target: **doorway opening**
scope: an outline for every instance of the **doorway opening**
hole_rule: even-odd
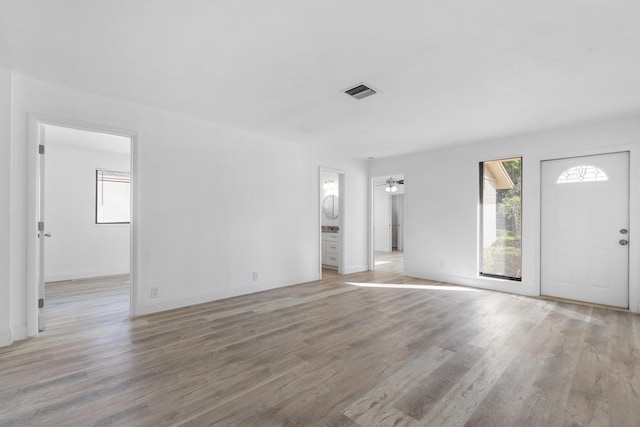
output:
[[[121,312],[124,319],[134,314],[133,288],[130,279],[132,271],[132,158],[133,135],[125,135],[94,130],[86,126],[67,125],[54,121],[40,121],[36,119],[30,122],[38,144],[36,210],[38,229],[34,260],[38,303],[35,322],[38,329],[33,330],[33,321],[29,322],[30,336],[47,329],[47,322],[57,329],[67,327],[74,328],[81,322],[83,327],[89,325],[101,326],[100,318],[106,313]]]
[[[404,271],[404,235],[405,178],[403,174],[394,174],[375,177],[372,180],[372,198],[371,265],[371,270],[383,269]]]
[[[319,176],[320,234],[320,264],[321,268],[320,277],[326,279],[343,273],[344,255],[344,241],[345,237],[344,228],[344,192],[342,191],[344,187],[344,172],[333,169],[320,167]]]

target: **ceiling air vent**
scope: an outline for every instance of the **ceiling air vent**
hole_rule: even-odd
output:
[[[367,97],[372,95],[376,93],[376,91],[370,88],[363,84],[361,84],[351,89],[346,90],[345,93],[353,97],[354,98],[359,100]]]

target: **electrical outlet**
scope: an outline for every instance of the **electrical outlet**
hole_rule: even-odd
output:
[[[158,287],[151,287],[150,290],[150,297],[153,298],[158,298]]]
[[[253,272],[253,281],[255,281],[253,282],[258,281],[258,274],[257,272]]]

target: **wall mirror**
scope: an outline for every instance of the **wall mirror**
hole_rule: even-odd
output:
[[[322,206],[322,210],[325,216],[330,219],[334,219],[338,218],[339,214],[339,207],[338,196],[334,195],[327,195],[323,200]]]

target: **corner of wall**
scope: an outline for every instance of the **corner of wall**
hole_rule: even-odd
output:
[[[0,347],[4,347],[9,346],[14,343],[13,333],[12,329],[7,329],[3,330],[0,330]]]
[[[14,338],[13,333],[10,327],[11,323],[12,304],[11,293],[11,248],[10,244],[11,224],[11,138],[13,91],[13,74],[11,70],[0,66],[0,187],[0,233],[3,237],[0,241],[0,346],[12,345]]]
[[[343,271],[342,274],[350,274],[368,271],[369,267],[367,264],[362,264],[360,265],[346,266]]]

